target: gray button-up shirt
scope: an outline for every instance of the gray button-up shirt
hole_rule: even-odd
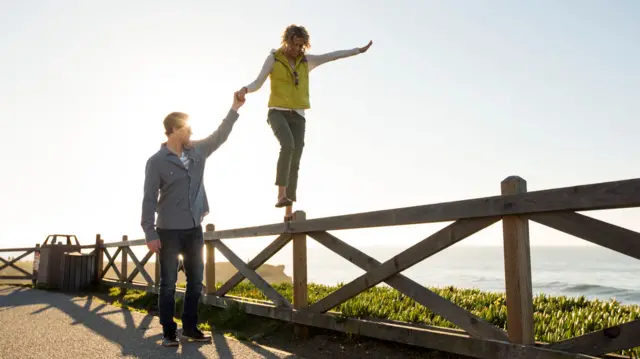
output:
[[[193,146],[184,149],[184,153],[189,161],[187,168],[178,156],[167,148],[166,143],[162,144],[160,149],[148,159],[146,165],[143,196],[141,225],[144,231],[146,242],[159,239],[156,228],[165,229],[187,229],[199,226],[209,211],[209,207],[203,180],[204,169],[207,158],[226,141],[239,115],[235,110],[231,109],[216,131],[204,139],[192,142]],[[156,224],[155,217],[156,211],[158,215]]]

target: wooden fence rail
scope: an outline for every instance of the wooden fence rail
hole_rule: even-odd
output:
[[[497,196],[306,220],[304,211],[297,211],[292,221],[262,226],[216,231],[214,225],[207,225],[205,233],[205,287],[202,299],[204,303],[220,307],[239,304],[247,313],[294,323],[299,334],[305,335],[308,326],[323,328],[415,345],[478,358],[584,358],[608,356],[614,352],[640,346],[640,319],[551,344],[534,342],[534,331],[529,235],[529,220],[640,260],[640,233],[604,222],[575,212],[640,207],[640,178],[528,192],[523,178],[512,176],[501,182],[501,194]],[[404,270],[502,220],[505,267],[505,288],[507,304],[507,331],[480,318],[403,275]],[[385,283],[454,324],[461,329],[414,325],[405,323],[344,318],[331,309],[381,283]],[[130,240],[125,236],[118,242],[106,243],[97,235],[95,245],[95,281],[111,286],[144,290],[157,293],[159,280],[158,256],[154,278],[144,269],[153,254],[149,251],[140,261],[130,247],[146,245],[144,239]],[[384,262],[380,262],[341,240],[329,231],[440,222],[453,222]],[[307,282],[307,236],[367,272],[309,306]],[[255,271],[289,243],[293,241],[293,302],[289,302]],[[224,243],[223,239],[266,236],[277,236],[267,247],[246,263]],[[239,271],[216,289],[214,248],[219,250]],[[230,296],[229,292],[245,279],[254,284],[269,300],[261,302]],[[117,279],[105,279],[105,275],[111,268]],[[130,259],[134,266],[130,273],[127,266]],[[139,274],[145,282],[133,282]],[[119,269],[115,262],[120,254],[121,258]],[[108,261],[104,266],[102,253]]]
[[[206,259],[204,303],[221,307],[238,304],[248,313],[298,324],[297,331],[304,336],[306,325],[352,333],[481,358],[584,358],[596,356],[606,356],[610,353],[640,346],[640,324],[638,320],[551,344],[535,342],[528,224],[530,220],[640,260],[640,234],[578,213],[582,211],[640,207],[640,179],[635,179],[528,192],[524,179],[513,176],[501,182],[501,195],[483,198],[307,220],[304,211],[296,212],[291,222],[254,227],[217,231],[209,224],[204,234]],[[506,331],[480,318],[405,276],[400,273],[429,257],[498,222],[503,221],[506,296],[508,305]],[[340,318],[332,309],[363,292],[384,282],[462,329],[454,330],[440,327],[416,326],[406,323]],[[449,225],[382,263],[341,240],[329,231],[438,222],[453,221]],[[307,236],[367,272],[314,303],[308,306],[306,240]],[[129,241],[125,236],[121,242],[97,244],[109,260],[101,275],[112,267],[119,280],[102,280],[107,285],[148,290],[158,293],[157,278],[153,281],[143,268],[152,255],[148,254],[139,262],[129,247],[145,244],[144,240]],[[289,302],[255,271],[291,241],[293,241],[293,303]],[[277,235],[264,250],[246,263],[221,240],[226,239]],[[214,248],[224,255],[239,271],[216,289]],[[250,280],[268,299],[266,303],[226,295],[244,279]],[[114,263],[119,252],[130,256],[136,268],[128,277],[124,260],[119,272]],[[140,272],[147,283],[135,283],[131,280]],[[115,252],[112,257],[108,250],[114,248]]]
[[[21,273],[21,275],[11,274],[13,275],[3,275],[0,273],[0,280],[7,281],[32,281],[34,277],[34,272],[29,273],[29,272],[17,265],[19,261],[32,254],[34,255],[34,261],[37,260],[37,255],[39,254],[40,244],[36,244],[35,247],[21,248],[8,248],[0,249],[0,253],[18,253],[23,252],[22,254],[9,260],[0,256],[0,272],[11,269],[14,271]]]

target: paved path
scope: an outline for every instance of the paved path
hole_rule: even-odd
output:
[[[215,334],[211,343],[184,343],[178,349],[160,347],[161,329],[157,317],[129,311],[102,303],[59,293],[5,286],[0,285],[0,358],[6,359],[31,358],[69,359],[85,357],[90,358],[218,358],[223,359],[238,358],[247,359],[262,358],[273,359],[277,358],[304,359],[297,356],[262,347],[247,344]]]

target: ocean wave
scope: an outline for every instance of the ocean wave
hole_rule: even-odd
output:
[[[570,283],[555,281],[550,282],[534,284],[537,290],[550,294],[555,293],[561,293],[568,294],[573,296],[578,295],[583,295],[586,297],[608,298],[615,298],[622,301],[629,302],[640,303],[640,290],[601,285],[589,283]]]

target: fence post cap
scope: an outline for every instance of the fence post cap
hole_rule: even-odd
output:
[[[526,180],[525,180],[521,177],[516,175],[512,175],[507,177],[501,182],[504,183],[517,181],[515,182],[525,182],[526,184]]]
[[[513,194],[527,192],[527,182],[522,177],[513,175],[506,178],[501,182],[501,191],[503,195]]]
[[[292,216],[292,220],[306,220],[306,212],[302,210],[295,210]]]
[[[206,230],[207,232],[211,232],[215,231],[215,225],[213,224],[207,224],[206,226]]]

